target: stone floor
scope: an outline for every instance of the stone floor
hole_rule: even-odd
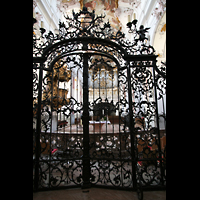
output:
[[[63,190],[45,191],[34,193],[33,194],[33,200],[138,200],[137,194],[136,192],[106,189],[95,188],[92,188],[88,189],[67,189]],[[143,194],[143,200],[166,200],[166,191],[144,191]]]

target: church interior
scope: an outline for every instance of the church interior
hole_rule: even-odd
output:
[[[143,199],[143,190],[165,190],[166,186],[166,0],[33,0],[33,102],[33,191],[73,188],[80,187],[84,189],[95,187],[122,190],[133,190],[137,191],[139,199]],[[114,44],[115,40],[121,41],[126,38],[124,49],[128,56],[124,56],[121,43]],[[99,24],[90,25],[99,20]],[[106,28],[112,30],[112,34],[108,32]],[[140,51],[135,50],[135,43]],[[100,25],[103,18],[104,26]],[[63,23],[69,20],[69,24]],[[84,13],[85,17],[80,18]]]

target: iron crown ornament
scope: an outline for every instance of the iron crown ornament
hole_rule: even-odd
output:
[[[41,35],[39,37],[33,34],[33,55],[37,57],[38,56],[42,56],[46,49],[50,46],[58,42],[70,39],[86,38],[89,40],[95,39],[109,40],[120,46],[124,52],[124,56],[131,55],[153,55],[155,51],[151,45],[147,45],[144,41],[149,39],[145,37],[145,33],[147,32],[149,28],[145,28],[141,24],[139,31],[137,28],[137,20],[133,20],[133,22],[128,22],[126,26],[130,29],[128,33],[133,33],[134,37],[133,41],[129,41],[129,40],[125,38],[125,34],[119,30],[117,31],[112,28],[109,21],[104,22],[105,15],[95,15],[95,11],[89,12],[86,7],[82,7],[84,8],[77,13],[72,10],[72,17],[65,16],[66,22],[59,21],[59,33],[55,34],[51,31],[48,33],[44,33],[47,31],[43,28],[40,28]],[[35,21],[33,20],[33,26]],[[132,30],[132,26],[134,27]]]

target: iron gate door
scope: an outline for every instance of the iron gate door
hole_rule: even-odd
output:
[[[45,30],[41,29],[41,35],[38,39],[34,34],[33,47],[34,45],[33,69],[33,190],[39,190],[72,187],[80,187],[85,188],[93,186],[119,188],[135,190],[142,187],[147,188],[165,187],[166,181],[166,147],[162,149],[161,140],[161,135],[159,126],[158,99],[164,95],[165,85],[165,70],[156,67],[156,58],[153,47],[145,44],[141,32],[137,31],[135,25],[135,42],[124,41],[124,34],[120,31],[113,34],[109,22],[103,23],[104,16],[95,16],[94,12],[90,14],[85,7],[80,13],[73,14],[73,18],[66,17],[68,24],[59,23],[59,34],[55,35],[51,32],[45,35]],[[159,98],[156,96],[159,89]],[[82,19],[82,15],[87,16]],[[136,36],[140,36],[138,40]]]

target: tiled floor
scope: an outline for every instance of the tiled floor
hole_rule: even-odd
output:
[[[33,193],[33,200],[138,200],[137,194],[136,192],[106,189],[95,188],[92,188],[88,189],[67,189],[63,190],[45,191],[41,192]],[[144,191],[143,196],[143,200],[166,200],[166,191]]]

